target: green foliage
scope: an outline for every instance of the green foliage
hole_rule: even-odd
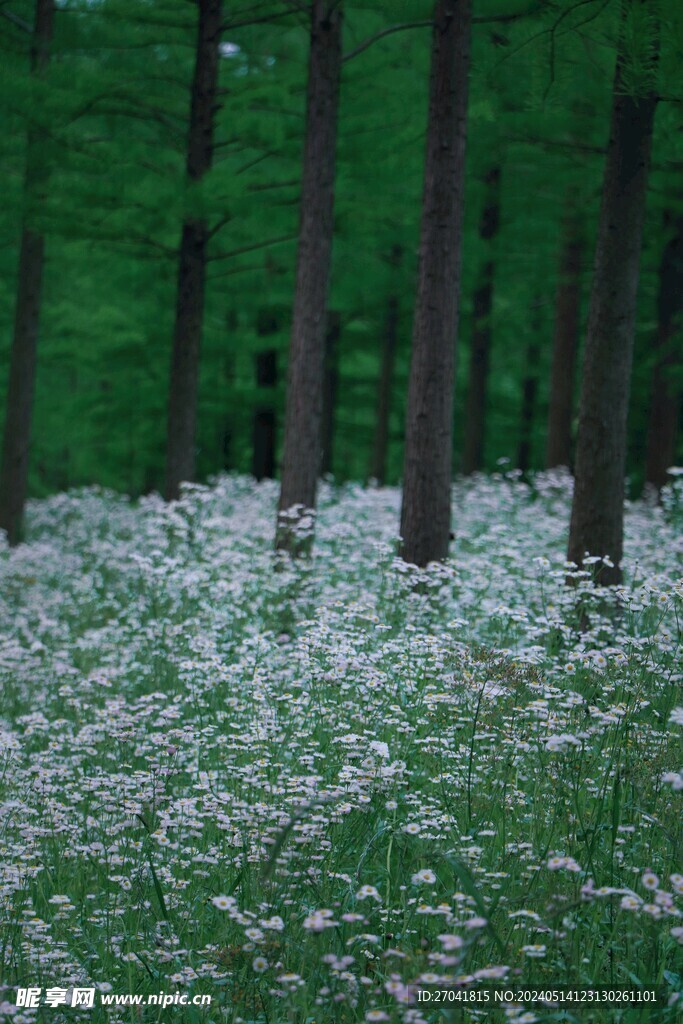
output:
[[[0,405],[3,399],[16,289],[17,250],[22,215],[29,215],[48,237],[31,473],[33,494],[96,481],[135,493],[160,485],[179,227],[186,213],[205,215],[215,231],[210,243],[199,404],[198,465],[202,478],[224,468],[250,470],[254,409],[272,402],[281,440],[291,297],[293,291],[307,57],[307,20],[294,6],[278,2],[225,12],[214,166],[199,185],[186,185],[184,167],[196,14],[185,1],[64,0],[58,4],[52,59],[44,82],[28,76],[28,34],[4,20],[0,37],[0,169],[4,196],[0,219]],[[538,397],[532,435],[532,465],[542,463],[560,224],[568,195],[573,195],[585,236],[584,312],[587,300],[619,21],[618,5],[481,2],[475,3],[464,243],[455,422],[457,471],[462,437],[473,293],[486,252],[477,234],[486,172],[494,160],[502,165],[501,226],[494,248],[493,346],[485,459],[487,469],[517,454],[525,352],[535,331],[541,332]],[[375,424],[378,374],[389,299],[399,296],[399,335],[390,418],[389,480],[399,479],[418,243],[426,110],[432,2],[347,1],[345,13],[345,52],[360,51],[344,64],[340,112],[331,306],[343,317],[333,470],[338,479],[367,477]],[[648,347],[656,315],[657,268],[663,244],[662,207],[675,204],[681,151],[680,105],[665,100],[658,113],[652,190],[643,260],[637,359],[634,380],[630,471],[640,472],[652,364]],[[636,94],[653,87],[656,12],[662,23],[657,89],[670,99],[677,98],[676,66],[683,37],[679,5],[663,1],[656,6],[629,2],[623,28],[624,87]],[[35,133],[50,181],[43,201],[26,208],[23,181],[27,131]],[[253,356],[262,348],[278,350],[278,385],[268,394],[256,388]],[[256,322],[264,307],[280,310],[277,332],[259,336]],[[17,0],[11,10],[30,24],[33,13],[31,0]],[[532,325],[530,312],[541,300],[543,315]],[[398,265],[390,257],[397,246],[403,253]]]

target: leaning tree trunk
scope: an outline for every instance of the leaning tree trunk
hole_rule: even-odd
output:
[[[577,441],[575,483],[567,558],[581,566],[586,552],[599,557],[608,556],[614,566],[602,566],[598,581],[606,585],[620,583],[622,576],[620,565],[623,549],[623,512],[628,403],[632,363],[640,257],[656,99],[652,93],[636,97],[626,94],[622,85],[624,57],[620,49],[617,60],[609,142],[607,152],[583,370]]]
[[[0,529],[5,530],[10,544],[16,545],[21,537],[23,514],[27,495],[29,459],[44,259],[44,236],[33,220],[33,210],[43,201],[46,184],[45,161],[38,152],[41,131],[32,128],[28,133],[24,191],[24,205],[13,337],[11,350],[0,477]],[[55,10],[53,0],[36,0],[35,15],[30,57],[31,73],[37,77],[42,76],[48,64]]]
[[[675,378],[681,364],[681,336],[683,332],[683,216],[678,215],[675,226],[675,233],[663,251],[659,274],[658,315],[655,362],[653,373],[647,440],[646,481],[658,490],[668,481],[667,469],[675,463],[676,441],[679,420],[681,390]],[[671,220],[671,215],[667,214],[666,221]]]
[[[434,13],[431,74],[420,248],[420,265],[413,331],[413,344],[408,396],[401,523],[401,554],[406,561],[420,566],[447,557],[449,545],[454,371],[461,271],[461,245],[471,19],[471,0],[437,0]]]
[[[209,230],[205,217],[188,215],[183,223],[179,256],[176,305],[169,393],[166,452],[165,499],[172,500],[179,498],[181,481],[193,480],[195,469],[195,441],[200,349],[203,320],[206,261]],[[214,144],[214,120],[218,79],[219,47],[221,31],[221,0],[199,0],[198,30],[194,73],[192,85],[186,171],[190,184],[200,181],[211,167]]]
[[[575,372],[580,316],[582,239],[576,211],[570,203],[565,215],[562,232],[559,273],[556,297],[554,334],[545,464],[547,469],[559,466],[571,467],[572,461],[572,418]]]
[[[500,219],[500,167],[496,165],[491,168],[486,176],[487,192],[479,226],[479,238],[489,247],[473,299],[473,323],[468,388],[465,415],[465,437],[463,450],[462,473],[468,476],[482,468],[484,444],[486,400],[492,332],[491,322],[493,299],[494,258],[491,251],[492,243],[498,231]]]
[[[321,427],[327,302],[332,248],[336,137],[341,64],[342,6],[340,0],[314,0],[312,5],[306,119],[306,137],[303,162],[297,269],[289,356],[281,482],[276,539],[276,548],[296,554],[308,547],[312,536],[302,534],[303,513],[315,507],[317,482],[321,461]]]

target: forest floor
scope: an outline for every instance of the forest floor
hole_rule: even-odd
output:
[[[563,475],[540,475],[532,486],[502,477],[475,480],[455,487],[453,562],[418,574],[394,557],[400,497],[396,489],[323,488],[313,558],[276,567],[272,546],[276,485],[228,476],[168,507],[155,496],[136,502],[90,489],[31,504],[28,544],[0,554],[0,973],[0,1017],[17,1022],[73,1020],[74,1010],[43,1005],[46,990],[90,985],[100,989],[89,1021],[324,1022],[468,1020],[674,1022],[683,998],[683,836],[682,581],[682,490],[670,490],[664,509],[634,502],[626,511],[626,581],[621,591],[593,588],[587,573],[567,588],[564,554],[572,483]],[[437,1004],[435,993],[457,981],[510,988],[606,984],[657,989],[658,1003],[534,1006],[509,1000],[494,1012],[482,1002]],[[210,993],[212,1006],[104,1008],[102,994]],[[16,985],[43,988],[40,1007],[15,1006]]]

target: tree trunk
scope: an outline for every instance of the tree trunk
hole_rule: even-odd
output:
[[[253,430],[253,456],[252,471],[255,478],[260,481],[265,478],[274,478],[275,472],[276,421],[274,404],[271,400],[268,406],[262,405],[255,411]],[[256,371],[257,387],[262,388],[274,389],[277,382],[277,353],[274,348],[256,354]]]
[[[304,511],[315,507],[317,482],[321,459],[321,422],[327,301],[332,248],[336,137],[341,64],[342,4],[337,0],[312,0],[307,98],[306,135],[303,163],[297,269],[289,356],[281,489],[279,503],[276,548],[296,554],[307,547],[312,537],[304,538],[298,526]]]
[[[203,322],[206,258],[209,230],[205,218],[189,216],[183,223],[179,256],[177,293],[169,392],[165,480],[164,495],[168,501],[179,498],[181,481],[193,480],[195,468],[195,443],[200,347]],[[217,93],[221,13],[221,0],[199,0],[198,34],[192,92],[186,170],[190,185],[201,180],[211,166],[213,154],[214,118]]]
[[[540,354],[540,343],[539,336],[542,325],[536,320],[532,326],[532,336],[527,347],[526,358],[526,371],[523,379],[519,442],[517,460],[517,466],[523,473],[527,473],[531,466],[532,443],[537,391],[538,391],[538,365]]]
[[[461,270],[461,243],[471,19],[471,0],[439,0],[435,3],[429,107],[420,246],[420,264],[416,302],[406,424],[403,497],[401,517],[401,554],[406,561],[420,566],[447,557],[450,531],[450,513],[454,366]]]
[[[487,193],[479,227],[479,237],[489,248],[473,298],[473,323],[468,388],[465,418],[465,435],[462,468],[463,474],[470,475],[482,468],[484,446],[486,401],[492,331],[491,324],[493,293],[494,262],[490,246],[498,231],[500,218],[499,192],[501,168],[496,165],[490,169],[486,177]]]
[[[388,452],[392,386],[398,337],[399,307],[399,299],[397,294],[391,294],[388,300],[384,334],[381,355],[380,372],[378,382],[375,431],[373,440],[372,459],[370,476],[382,487],[386,480],[386,468]],[[402,248],[397,245],[392,248],[391,259],[392,266],[398,268],[402,258]]]
[[[576,211],[571,204],[566,211],[562,234],[554,332],[545,465],[547,469],[559,466],[571,467],[572,462],[572,419],[574,386],[580,314],[582,240]]]
[[[43,201],[47,182],[44,160],[37,151],[40,135],[39,129],[29,130],[24,184],[24,202],[13,337],[11,350],[0,475],[0,529],[6,531],[10,545],[16,545],[21,538],[23,515],[27,494],[32,418],[45,246],[42,232],[32,222],[32,210]],[[48,65],[55,10],[53,0],[36,0],[34,24],[30,56],[31,74],[41,77]]]
[[[321,475],[332,474],[335,411],[338,386],[338,346],[341,330],[341,317],[338,311],[330,311],[328,318],[328,324],[325,340],[325,345],[321,434]]]
[[[581,566],[585,554],[608,556],[615,566],[602,566],[598,581],[605,585],[620,583],[623,545],[623,506],[628,404],[632,362],[640,256],[656,99],[652,93],[635,98],[624,93],[622,82],[623,55],[620,48],[616,69],[610,135],[606,160],[584,360],[577,441],[575,483],[567,558]]]
[[[679,215],[675,222],[675,234],[664,248],[659,271],[658,316],[655,363],[653,373],[647,440],[646,482],[660,490],[667,481],[667,469],[675,463],[676,443],[680,412],[680,388],[675,378],[681,362],[681,332],[683,328],[683,216]],[[674,218],[667,212],[665,223]]]

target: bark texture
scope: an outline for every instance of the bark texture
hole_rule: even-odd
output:
[[[296,554],[308,544],[302,543],[301,520],[303,510],[315,508],[317,483],[321,462],[321,427],[327,302],[332,248],[335,164],[338,108],[341,68],[342,4],[337,0],[312,0],[305,142],[303,164],[297,266],[288,370],[285,423],[276,548]]]
[[[401,554],[406,561],[420,566],[447,557],[450,531],[450,508],[454,369],[461,271],[461,243],[471,21],[471,0],[437,0],[434,12],[430,91],[420,245],[420,263],[414,323],[406,425],[403,496],[401,519]]]
[[[540,354],[540,347],[539,338],[540,324],[534,324],[532,337],[528,345],[525,360],[526,366],[522,386],[522,399],[520,415],[520,428],[517,461],[517,466],[523,473],[527,473],[531,466],[534,422],[538,387],[538,366]]]
[[[372,458],[369,476],[374,479],[379,486],[383,486],[386,480],[391,404],[391,396],[398,336],[398,328],[400,308],[398,294],[393,294],[388,297],[385,325],[383,336],[377,393],[375,430],[373,439]],[[402,248],[398,245],[393,248],[390,260],[393,267],[399,268],[402,258]]]
[[[585,554],[608,556],[615,566],[600,569],[599,581],[604,584],[618,584],[622,579],[620,564],[623,551],[623,506],[628,403],[632,364],[641,245],[656,100],[653,94],[635,98],[622,91],[622,53],[617,58],[609,142],[606,160],[584,360],[577,441],[575,483],[567,558],[581,566]]]
[[[673,236],[664,248],[659,269],[658,321],[647,439],[646,481],[659,491],[668,479],[667,470],[676,461],[676,445],[681,403],[680,385],[676,382],[676,371],[680,368],[683,326],[683,216],[679,215],[675,221]],[[667,213],[666,220],[671,222],[672,216]]]
[[[16,545],[21,538],[24,509],[27,497],[29,460],[41,301],[45,245],[43,233],[33,222],[33,212],[43,202],[47,179],[44,162],[37,150],[41,133],[34,128],[28,134],[24,189],[24,205],[13,335],[12,339],[0,475],[0,530],[6,531],[10,545]],[[36,0],[34,24],[30,55],[31,73],[41,77],[48,65],[55,10],[53,0]]]
[[[582,241],[577,212],[571,204],[567,210],[564,219],[561,243],[555,317],[545,464],[548,469],[559,466],[571,467],[572,463],[572,415],[580,314]]]
[[[492,332],[491,318],[493,301],[494,261],[490,246],[498,232],[500,217],[500,166],[493,166],[486,175],[486,198],[479,225],[479,237],[489,248],[473,298],[473,320],[468,388],[465,415],[465,435],[463,451],[462,472],[469,475],[481,469],[483,464],[486,412],[486,402]]]
[[[261,403],[254,414],[253,433],[253,453],[252,472],[255,478],[260,481],[265,478],[275,478],[276,418],[273,397],[267,404]],[[274,348],[256,354],[256,383],[259,388],[272,390],[273,396],[277,381],[277,353]]]
[[[181,482],[193,480],[195,469],[195,441],[200,351],[203,320],[206,262],[209,228],[204,217],[188,217],[183,223],[179,255],[177,292],[169,392],[164,496],[168,501],[179,498]],[[190,183],[199,182],[211,167],[214,145],[214,120],[217,94],[221,12],[221,0],[198,0],[198,30],[194,73],[192,85],[186,171]]]

